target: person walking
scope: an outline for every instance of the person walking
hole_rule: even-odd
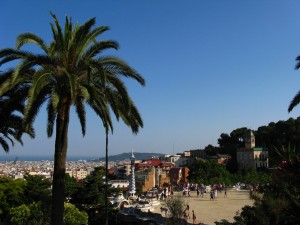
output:
[[[226,189],[224,189],[224,198],[228,198]]]
[[[196,216],[194,212],[194,210],[192,210],[192,216],[193,224],[197,223],[196,222]]]
[[[217,196],[217,192],[218,193],[217,189],[215,189],[214,193],[214,197],[216,200]]]
[[[215,191],[211,190],[210,195],[210,200],[214,200],[214,192]]]
[[[189,210],[190,208],[188,204],[187,205],[185,210],[187,214],[187,218],[190,219],[190,215]]]

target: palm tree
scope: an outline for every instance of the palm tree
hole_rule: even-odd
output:
[[[60,25],[55,15],[51,13],[54,22],[51,26],[54,40],[48,45],[39,37],[31,33],[18,35],[16,49],[3,49],[0,53],[0,65],[18,59],[18,63],[8,82],[4,83],[0,88],[0,94],[16,85],[20,85],[18,81],[25,71],[31,69],[35,70],[30,79],[31,83],[28,93],[24,116],[24,126],[26,127],[32,124],[43,103],[47,102],[47,108],[48,120],[47,133],[50,138],[53,133],[54,123],[56,123],[54,165],[52,197],[52,208],[51,223],[57,225],[63,225],[64,199],[64,183],[68,138],[68,130],[71,106],[74,106],[81,125],[82,134],[85,135],[86,127],[85,106],[89,105],[101,119],[107,133],[113,130],[111,111],[117,119],[121,118],[136,134],[143,123],[139,113],[128,93],[122,77],[127,77],[135,80],[143,86],[145,82],[142,76],[121,59],[110,56],[98,56],[106,49],[119,49],[117,41],[107,40],[97,41],[97,37],[110,28],[103,26],[93,28],[96,22],[94,17],[81,25],[73,25],[72,20],[66,17],[64,30]],[[22,46],[28,43],[35,44],[43,50],[43,54],[36,54],[20,50]]]
[[[0,113],[0,144],[5,152],[9,152],[9,145],[7,141],[11,141],[13,147],[16,141],[23,145],[21,137],[24,132],[28,134],[32,138],[34,138],[34,131],[32,126],[29,126],[27,130],[23,130],[22,121],[23,119],[21,115],[24,109],[24,103],[25,99],[24,97],[28,91],[28,87],[24,86],[20,88],[17,86],[13,89],[8,91],[0,96],[0,106],[1,104]],[[11,70],[6,73],[0,73],[0,85],[6,81],[11,74]]]

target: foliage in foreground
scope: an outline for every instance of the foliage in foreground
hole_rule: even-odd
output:
[[[51,181],[40,176],[26,176],[24,180],[0,177],[0,224],[10,225],[14,224],[39,225],[50,225],[51,203]],[[73,221],[78,221],[78,224],[88,224],[90,225],[105,224],[105,184],[103,181],[103,176],[105,173],[104,167],[96,167],[91,175],[79,182],[72,178],[66,175],[65,198],[65,202],[69,202],[65,206],[64,223],[73,224],[77,224]],[[109,224],[114,224],[116,213],[110,204],[109,207]],[[119,192],[119,190],[109,188],[109,194]]]

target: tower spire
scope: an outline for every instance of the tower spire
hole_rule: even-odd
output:
[[[132,196],[134,196],[136,192],[135,181],[135,176],[134,172],[135,168],[134,164],[135,162],[135,158],[133,152],[133,148],[132,150],[132,154],[130,158],[131,164],[130,178],[129,183],[129,190],[130,196],[134,197]]]

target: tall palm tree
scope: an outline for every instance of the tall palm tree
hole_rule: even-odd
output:
[[[0,96],[0,138],[0,144],[5,152],[9,152],[9,147],[8,140],[14,147],[15,141],[16,141],[23,145],[22,139],[21,138],[23,133],[27,133],[32,139],[34,136],[34,130],[32,126],[29,126],[27,130],[23,130],[22,120],[23,122],[22,114],[24,109],[24,105],[25,97],[24,97],[28,91],[28,87],[25,86],[21,87],[16,86],[14,89],[8,91]],[[6,81],[11,74],[11,70],[6,73],[0,73],[0,85]]]
[[[300,90],[294,97],[290,103],[289,107],[288,108],[288,112],[291,112],[294,108],[296,106],[300,103]],[[300,56],[297,56],[296,59],[297,62],[295,68],[297,71],[300,67]]]
[[[52,207],[51,224],[56,225],[63,225],[64,199],[64,181],[68,140],[68,131],[71,106],[74,106],[81,125],[82,134],[85,135],[86,127],[85,106],[89,105],[101,119],[107,133],[113,130],[111,111],[117,119],[121,118],[135,133],[144,125],[139,113],[128,93],[122,77],[132,78],[142,85],[146,84],[143,77],[132,68],[124,61],[116,57],[108,56],[98,56],[106,49],[119,49],[117,41],[107,40],[98,41],[97,37],[110,28],[103,26],[93,28],[96,22],[94,17],[81,25],[73,25],[72,20],[66,16],[64,30],[60,25],[55,15],[51,13],[54,22],[51,26],[54,40],[48,45],[39,37],[31,33],[20,34],[17,39],[16,49],[4,49],[0,51],[0,65],[15,60],[19,60],[9,80],[0,87],[0,94],[16,85],[21,85],[18,81],[28,69],[35,69],[30,79],[31,84],[28,93],[24,116],[24,127],[31,126],[43,103],[47,102],[48,121],[47,130],[48,137],[52,136],[55,122],[56,128],[52,198]],[[39,46],[44,53],[36,54],[21,50],[22,46],[29,43]]]

